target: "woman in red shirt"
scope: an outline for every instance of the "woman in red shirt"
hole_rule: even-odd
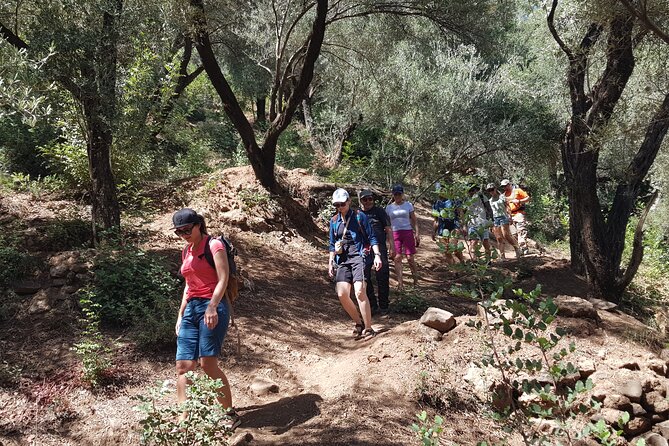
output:
[[[183,249],[181,272],[186,282],[175,328],[177,336],[176,370],[178,375],[177,386],[177,398],[180,403],[186,400],[186,391],[187,381],[185,375],[188,371],[194,371],[199,364],[207,375],[213,379],[220,379],[223,383],[219,400],[223,407],[228,410],[231,420],[229,428],[233,429],[240,424],[240,419],[232,408],[232,395],[227,377],[218,365],[217,358],[227,331],[230,317],[228,302],[224,297],[229,275],[229,268],[226,250],[221,241],[207,235],[204,218],[191,209],[185,207],[173,215],[174,232],[189,244]],[[214,259],[215,269],[210,265],[204,256],[205,245],[208,241]]]

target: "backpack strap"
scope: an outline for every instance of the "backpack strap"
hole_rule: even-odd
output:
[[[213,237],[209,235],[208,235],[204,249],[204,253],[203,255],[204,257],[212,268],[216,269],[214,260],[212,252],[211,253],[210,243]]]

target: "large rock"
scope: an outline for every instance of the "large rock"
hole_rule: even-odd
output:
[[[660,359],[650,359],[646,364],[648,368],[661,377],[665,377],[667,370],[667,366],[666,362]]]
[[[443,333],[445,333],[455,328],[456,322],[454,315],[447,311],[439,308],[429,307],[420,319],[420,323]]]
[[[614,394],[610,394],[606,396],[602,407],[615,409],[623,411],[627,411],[628,413],[632,413],[633,409],[632,403],[628,397],[622,395]]]
[[[638,435],[647,432],[651,429],[652,425],[651,421],[649,419],[642,417],[636,417],[631,419],[630,419],[628,423],[623,426],[623,430],[626,435]]]
[[[597,310],[601,310],[610,311],[615,309],[619,306],[617,304],[605,300],[594,298],[589,298],[587,299]]]
[[[592,303],[582,298],[574,296],[560,295],[555,298],[554,302],[558,307],[558,315],[566,317],[591,319],[597,321],[601,320],[596,309]]]
[[[32,297],[28,309],[28,313],[32,315],[40,314],[48,312],[52,309],[51,304],[51,300],[49,294],[46,290],[41,290]]]
[[[623,415],[623,411],[615,409],[607,408],[602,408],[599,413],[593,415],[590,419],[594,422],[598,421],[601,419],[605,421],[609,425],[617,427],[619,421]]]
[[[652,391],[644,394],[642,399],[642,403],[645,409],[649,411],[657,414],[664,415],[669,413],[669,401],[661,393],[656,391]]]
[[[669,446],[667,439],[656,433],[653,433],[645,437],[646,442],[646,446]]]

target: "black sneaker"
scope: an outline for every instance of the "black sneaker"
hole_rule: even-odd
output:
[[[359,338],[362,334],[364,329],[364,325],[361,323],[356,323],[354,328],[353,331],[353,335],[355,338]]]

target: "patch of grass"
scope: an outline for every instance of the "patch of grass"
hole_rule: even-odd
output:
[[[397,313],[415,315],[424,313],[430,306],[423,296],[419,294],[419,289],[405,288],[405,290],[400,292],[398,291],[394,300],[391,306],[393,312]]]
[[[93,232],[91,222],[79,219],[67,218],[62,219],[57,219],[51,222],[45,227],[43,232],[44,238],[43,245],[50,251],[61,251],[81,248],[90,246],[93,238]]]

